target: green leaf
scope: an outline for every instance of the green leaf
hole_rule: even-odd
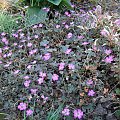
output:
[[[55,5],[59,5],[62,0],[48,0],[49,2]]]
[[[119,95],[120,95],[120,89],[118,88],[116,89],[115,90],[116,94]]]
[[[120,110],[116,110],[115,112],[115,116],[118,118],[120,118]]]
[[[30,27],[31,26],[39,23],[42,22],[42,23],[46,20],[47,16],[47,12],[42,9],[41,9],[37,7],[29,7],[26,14],[26,18],[25,25],[26,27]]]

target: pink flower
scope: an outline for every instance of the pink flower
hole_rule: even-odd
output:
[[[51,10],[49,8],[44,7],[43,10],[46,10],[44,11],[48,12]]]
[[[76,7],[74,6],[76,5],[71,5],[72,8]]]
[[[46,77],[46,73],[40,72],[39,75],[40,77],[45,78]]]
[[[25,43],[27,41],[25,40],[21,40],[22,43]]]
[[[44,82],[44,78],[39,78],[38,80],[38,84],[40,84],[40,85]]]
[[[64,116],[69,116],[70,114],[70,110],[68,108],[64,108],[64,111],[63,109],[62,113]]]
[[[23,38],[24,37],[24,33],[21,33],[20,36],[20,38]]]
[[[69,70],[74,70],[75,69],[75,65],[73,64],[69,64],[68,66]]]
[[[94,82],[90,79],[91,80],[87,80],[86,84],[87,82],[87,85],[92,85],[93,83]]]
[[[38,49],[33,49],[33,52],[36,53]]]
[[[83,116],[83,111],[82,111],[80,109],[74,110],[73,114],[74,112],[74,118],[76,118],[81,119]]]
[[[57,81],[59,78],[60,77],[56,74],[54,74],[53,73],[52,78],[53,81]]]
[[[12,34],[14,38],[15,36],[17,39],[18,35],[19,34]]]
[[[24,46],[22,45],[17,46],[20,48],[21,48]]]
[[[43,28],[43,24],[39,24],[40,29],[42,26]]]
[[[107,37],[109,35],[109,31],[104,28],[104,29],[100,31],[102,32],[100,32],[102,36]]]
[[[62,22],[63,25],[67,24],[65,23],[67,22]]]
[[[0,55],[2,53],[2,49],[0,47]]]
[[[18,109],[22,111],[22,110],[26,110],[27,106],[26,103],[21,102],[18,106]]]
[[[18,74],[20,70],[15,70],[14,73],[15,75]]]
[[[33,55],[34,53],[32,49],[29,53],[29,55]]]
[[[73,50],[71,49],[67,49],[65,52],[65,54],[71,54],[69,53]]]
[[[32,92],[30,93],[36,95],[36,92],[39,90],[37,89],[31,89],[30,91]]]
[[[112,50],[108,49],[110,50],[106,49],[105,51],[106,55],[107,55],[111,54]]]
[[[28,65],[27,68],[30,69],[32,68],[32,65]]]
[[[94,45],[93,44],[92,49],[95,51],[97,51],[97,47]]]
[[[8,40],[6,38],[2,38],[2,42],[6,42]]]
[[[107,57],[106,57],[104,61],[107,63],[111,63],[113,60],[113,56],[112,55]]]
[[[7,56],[7,54],[5,54],[4,53],[3,58],[6,58]]]
[[[12,64],[11,60],[9,63],[8,61],[6,65],[4,65],[4,67],[8,67]]]
[[[36,39],[40,37],[37,35],[34,36],[35,40]]]
[[[4,42],[7,46],[8,44],[8,40],[6,38],[2,38],[2,42]]]
[[[70,22],[70,25],[74,25],[74,22]]]
[[[6,46],[5,45],[4,50],[8,50],[9,48],[10,47]]]
[[[26,80],[24,83],[25,88],[26,87],[29,87],[29,85],[31,81],[32,80]]]
[[[59,70],[63,70],[65,65],[65,63],[60,63],[59,66]]]
[[[32,38],[29,36],[28,35],[27,40],[30,40]]]
[[[44,101],[44,104],[48,99],[48,97],[46,97],[43,95],[41,95],[41,97]]]
[[[72,33],[68,33],[67,36],[68,40],[69,39],[74,35]]]
[[[32,64],[36,64],[37,61],[34,60],[32,63]]]
[[[29,79],[29,76],[25,76],[24,78],[25,80]]]
[[[65,14],[66,16],[70,17],[71,16],[69,12],[66,11]]]
[[[83,39],[85,37],[81,35],[82,36],[78,36],[78,39]]]
[[[57,30],[59,27],[60,29],[60,25],[56,25]]]
[[[3,33],[0,34],[3,36],[5,36],[7,34],[3,32]]]
[[[67,29],[70,27],[66,24],[65,27]]]
[[[114,23],[118,26],[120,26],[120,19],[117,19],[117,21],[116,19]]]
[[[41,95],[41,98],[47,100],[49,98],[44,96],[44,95]]]
[[[89,42],[83,42],[82,45],[86,45],[90,43]]]
[[[59,12],[55,12],[55,16],[56,18],[59,14]]]
[[[97,5],[95,11],[95,13],[98,15],[96,16],[100,15],[99,16],[102,14],[102,7],[99,5]]]
[[[37,49],[34,49],[30,51],[29,54],[32,55],[36,53],[37,51]]]
[[[51,53],[46,53],[43,57],[44,60],[46,61],[50,59],[51,57]]]
[[[38,26],[39,25],[34,25],[33,28],[37,28]]]
[[[89,96],[94,96],[95,92],[93,90],[89,90],[88,95]]]
[[[12,52],[9,52],[7,55],[7,57],[10,57],[12,54]]]
[[[26,115],[29,116],[33,114],[33,110],[29,109],[26,111]]]
[[[23,29],[19,29],[18,32],[21,32],[22,30]]]
[[[14,46],[17,46],[17,43],[13,43]]]
[[[28,43],[27,46],[30,47],[32,46],[32,43]]]

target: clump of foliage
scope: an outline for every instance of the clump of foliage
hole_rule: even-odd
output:
[[[120,24],[120,20],[117,15],[110,16],[108,13],[102,14],[102,10],[100,6],[97,6],[95,10],[91,10],[87,12],[83,10],[75,11],[67,11],[62,15],[56,11],[53,21],[46,20],[46,23],[40,23],[26,29],[20,29],[13,33],[12,37],[9,37],[9,35],[3,32],[0,36],[0,42],[2,43],[2,47],[0,49],[0,73],[2,96],[0,99],[4,106],[4,109],[11,110],[14,114],[13,118],[25,119],[29,118],[34,119],[39,119],[44,120],[48,118],[51,120],[56,119],[65,119],[69,120],[76,119],[87,119],[91,117],[91,119],[97,118],[101,119],[102,116],[96,115],[95,111],[98,99],[105,96],[110,97],[111,100],[115,101],[119,101],[116,94],[112,90],[117,88],[119,84],[118,76],[119,54],[118,54],[120,43],[118,40],[119,36],[120,29],[119,28]],[[51,110],[53,113],[51,116]],[[106,112],[102,113],[106,115]]]
[[[32,26],[32,25],[40,23],[42,20],[42,22],[46,20],[47,16],[49,16],[49,19],[54,18],[55,10],[55,9],[61,11],[68,9],[72,9],[71,4],[69,0],[21,0],[17,2],[17,5],[20,6],[26,6],[27,4],[27,8],[24,9],[25,15],[25,26],[28,27]]]
[[[15,30],[19,29],[19,26],[16,22],[20,20],[21,18],[21,17],[17,15],[15,16],[5,11],[2,11],[1,9],[0,14],[0,32],[12,33],[13,30]]]

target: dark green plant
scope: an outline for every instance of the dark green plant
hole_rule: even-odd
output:
[[[23,12],[24,10],[26,14],[25,17],[25,26],[28,27],[33,26],[31,25],[37,24],[41,22],[44,22],[46,19],[48,14],[49,17],[51,13],[52,13],[54,17],[54,9],[61,10],[65,9],[63,8],[67,9],[71,9],[72,8],[71,5],[70,0],[19,0],[16,5],[19,6],[19,8],[23,10]],[[40,9],[45,7],[49,7],[51,12],[47,13],[49,12],[47,11]],[[24,5],[30,6],[26,9],[20,7],[21,6],[26,6]]]
[[[28,5],[33,7],[33,6],[42,8],[43,7],[50,7],[52,9],[56,8],[55,9],[57,8],[62,9],[64,7],[69,8],[67,9],[71,9],[71,5],[70,0],[19,0],[19,3],[21,3],[21,2],[26,4],[24,5]]]

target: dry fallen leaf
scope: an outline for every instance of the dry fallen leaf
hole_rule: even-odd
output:
[[[104,88],[103,93],[103,94],[107,94],[109,90],[108,88]]]

